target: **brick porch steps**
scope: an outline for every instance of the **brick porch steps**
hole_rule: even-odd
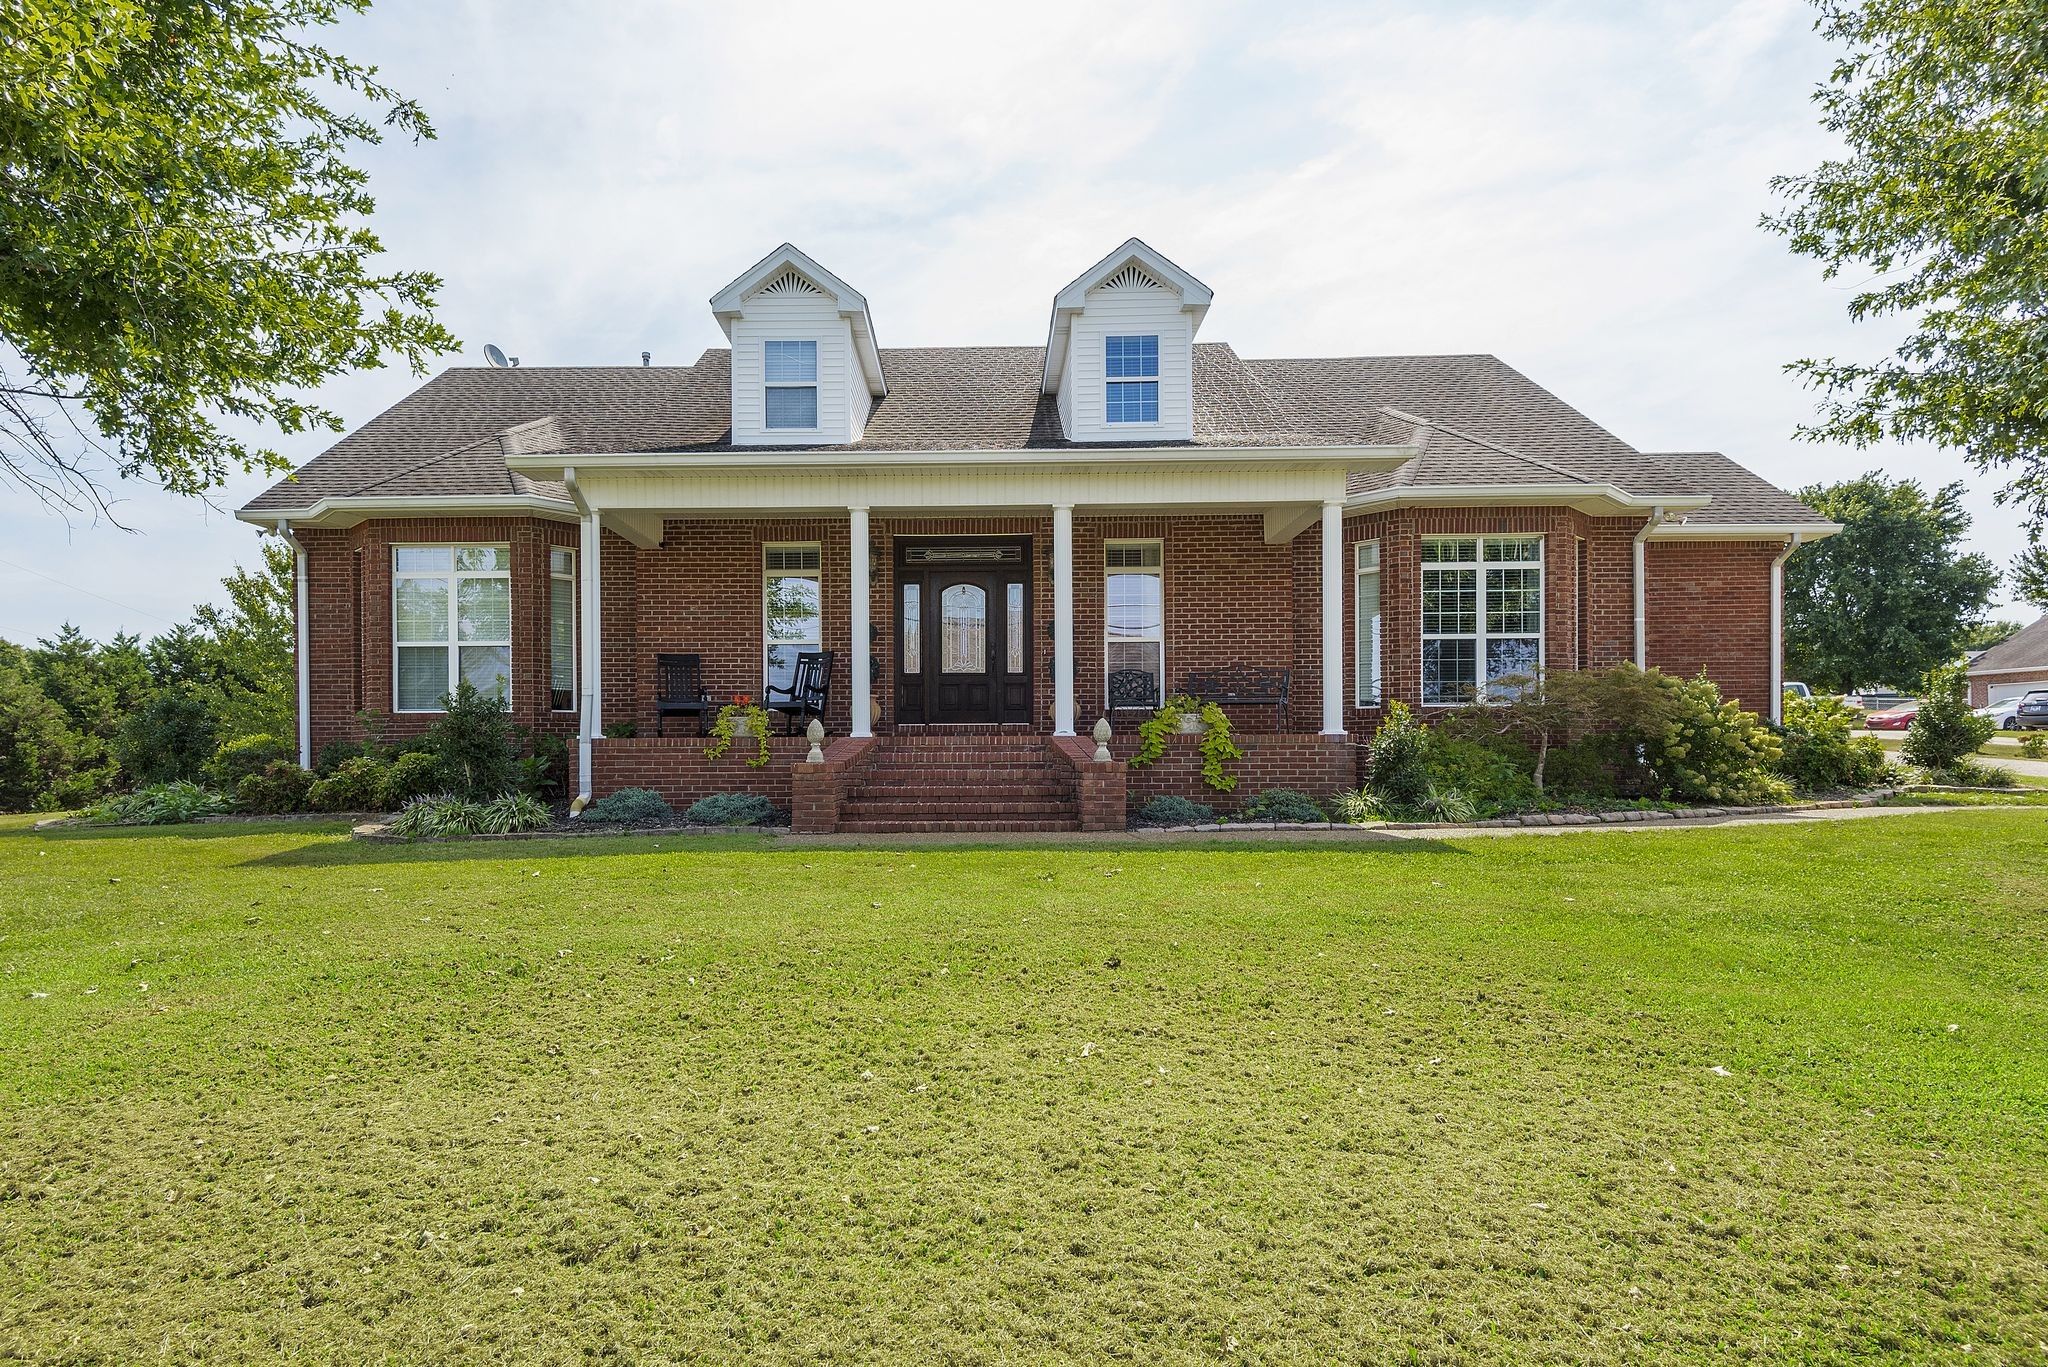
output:
[[[837,830],[850,833],[902,833],[1049,832],[1078,830],[1080,822],[1072,770],[1050,751],[1044,738],[992,732],[980,734],[923,734],[882,737],[841,810]]]

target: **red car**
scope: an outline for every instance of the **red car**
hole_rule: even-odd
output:
[[[1918,702],[1892,709],[1868,714],[1865,721],[1866,727],[1872,730],[1888,730],[1903,731],[1909,728],[1919,708]]]

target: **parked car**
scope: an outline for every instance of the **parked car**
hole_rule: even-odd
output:
[[[1909,694],[1881,688],[1872,688],[1851,693],[1845,698],[1848,703],[1867,712],[1878,712],[1910,705],[1917,707],[1917,700]]]
[[[2014,729],[2025,730],[2048,729],[2048,689],[2037,689],[2029,692],[2020,699],[2014,715]]]
[[[1905,705],[1867,714],[1864,725],[1872,730],[1907,730],[1921,705],[1916,701]],[[2048,725],[2048,715],[2044,715],[2044,725]]]
[[[2018,729],[2017,718],[2017,710],[2022,699],[2016,697],[1973,710],[1974,714],[1980,717],[1991,719],[1999,730],[2006,731]]]
[[[1782,687],[1784,695],[1788,697],[1797,697],[1803,699],[1810,699],[1813,695],[1811,688],[1805,682],[1791,681],[1785,681]]]

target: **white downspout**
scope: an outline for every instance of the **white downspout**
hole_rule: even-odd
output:
[[[578,755],[577,793],[570,805],[570,815],[575,818],[592,799],[593,744],[598,708],[595,688],[598,654],[596,645],[598,576],[597,545],[599,534],[597,514],[591,510],[580,489],[574,468],[563,470],[563,482],[581,516],[578,564],[579,620],[582,636],[579,654]]]
[[[1786,562],[1802,543],[1803,533],[1793,532],[1784,549],[1772,562],[1770,574],[1770,720],[1782,725],[1784,684],[1783,671],[1783,572]]]
[[[1655,530],[1667,520],[1663,505],[1656,505],[1633,541],[1634,662],[1639,669],[1647,669],[1646,558],[1646,541]]]
[[[314,762],[310,710],[310,667],[309,650],[310,636],[308,616],[309,588],[308,559],[304,546],[292,531],[288,519],[279,519],[276,532],[294,551],[295,609],[294,646],[296,677],[296,714],[299,767],[310,770]]]

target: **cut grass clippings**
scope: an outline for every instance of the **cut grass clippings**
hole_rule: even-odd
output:
[[[2048,1338],[2048,867],[2040,812],[1958,811],[1863,821],[1517,839],[1252,846],[830,850],[748,839],[419,847],[349,844],[341,826],[33,833],[5,818],[0,845],[0,1359],[48,1362],[1304,1362],[2039,1362]]]

